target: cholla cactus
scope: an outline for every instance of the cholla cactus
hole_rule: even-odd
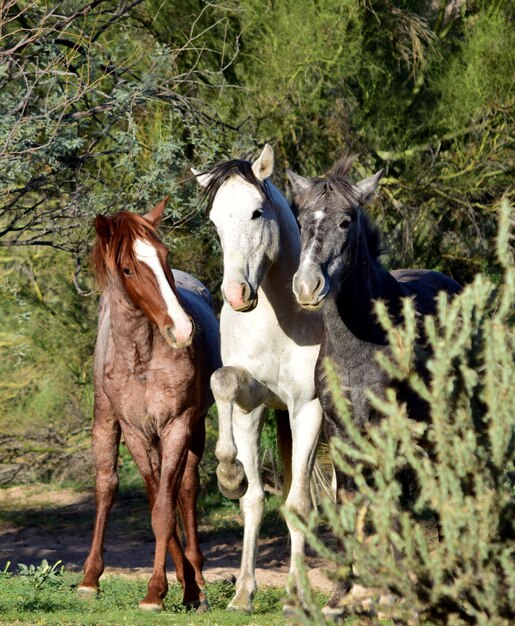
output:
[[[498,289],[487,276],[480,275],[450,302],[441,294],[436,315],[422,320],[431,351],[426,363],[430,381],[425,380],[412,368],[416,350],[417,320],[411,300],[404,301],[404,326],[394,327],[383,304],[377,304],[378,317],[388,334],[390,354],[377,356],[391,377],[407,381],[430,405],[430,422],[422,423],[407,419],[405,408],[390,389],[383,400],[370,395],[371,402],[386,418],[363,433],[353,425],[335,373],[328,363],[328,374],[338,406],[349,435],[349,442],[332,442],[333,461],[355,478],[359,493],[339,507],[327,501],[323,506],[336,535],[343,541],[343,550],[336,554],[325,548],[309,525],[304,527],[314,548],[334,563],[336,578],[346,579],[352,570],[355,582],[370,590],[368,607],[401,623],[474,624],[485,626],[507,626],[515,617],[513,464],[515,411],[515,379],[513,318],[515,295],[515,267],[510,241],[513,221],[507,201],[501,208],[497,253],[504,270],[504,281]],[[416,476],[417,491],[414,499],[405,505],[398,473],[407,468]],[[312,601],[307,614],[298,612],[299,623],[329,623]],[[363,609],[363,601],[349,596],[348,614]],[[363,533],[363,517],[369,532]]]

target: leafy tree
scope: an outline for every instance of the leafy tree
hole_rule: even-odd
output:
[[[91,220],[96,213],[127,208],[141,210],[171,190],[173,197],[171,219],[191,235],[192,204],[185,199],[180,185],[190,176],[188,167],[193,148],[211,156],[225,140],[218,121],[200,99],[198,85],[205,84],[199,64],[186,65],[181,55],[203,54],[196,46],[196,37],[193,26],[172,49],[141,24],[144,0],[94,0],[80,4],[56,0],[49,3],[10,0],[2,5],[3,29],[0,36],[0,145],[0,246],[45,245],[78,253],[83,252],[91,239]]]
[[[0,250],[1,294],[0,322],[2,330],[0,334],[0,424],[1,460],[0,483],[15,479],[62,477],[77,478],[89,462],[89,447],[86,436],[89,426],[92,409],[92,359],[94,340],[96,303],[92,299],[80,297],[73,284],[74,262],[66,253],[41,248],[30,248],[17,251],[14,255],[5,250]]]
[[[515,64],[515,44],[510,5],[505,2],[452,2],[430,3],[405,0],[401,2],[357,0],[310,2],[262,2],[243,0],[238,16],[241,25],[240,52],[233,67],[242,89],[226,97],[237,100],[237,121],[245,121],[258,141],[277,140],[280,164],[311,175],[320,174],[344,152],[361,153],[362,177],[386,166],[387,174],[375,213],[387,235],[391,265],[429,267],[450,273],[460,282],[469,282],[478,270],[501,274],[490,245],[495,232],[495,205],[510,187],[513,164],[511,131],[514,92],[510,68]]]

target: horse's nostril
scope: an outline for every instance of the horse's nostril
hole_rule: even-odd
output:
[[[172,325],[167,325],[165,328],[166,335],[171,339],[174,341],[175,341],[175,337],[173,333],[174,326]]]

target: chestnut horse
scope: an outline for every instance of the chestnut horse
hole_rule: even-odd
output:
[[[118,450],[121,434],[145,481],[151,510],[152,526],[156,541],[154,565],[146,596],[139,604],[142,609],[161,610],[168,587],[166,573],[166,556],[168,547],[175,564],[177,577],[183,588],[183,602],[204,611],[207,607],[202,570],[203,560],[198,538],[196,508],[199,485],[198,466],[203,453],[205,440],[205,416],[213,400],[209,385],[210,375],[221,365],[218,323],[212,308],[211,296],[203,284],[185,272],[172,271],[167,261],[167,249],[155,233],[164,213],[167,197],[144,217],[123,211],[111,217],[101,216],[96,217],[96,242],[93,254],[93,263],[97,280],[103,291],[99,309],[98,333],[94,361],[94,417],[92,443],[96,472],[96,513],[91,548],[84,567],[84,577],[78,589],[81,594],[96,593],[104,567],[103,546],[107,519],[115,498],[118,484],[117,469]],[[186,539],[186,549],[182,547],[176,523],[177,512],[181,519]]]

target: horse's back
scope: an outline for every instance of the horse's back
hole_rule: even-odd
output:
[[[211,294],[205,285],[198,279],[188,273],[178,269],[172,268],[172,271],[177,287],[187,291],[187,292],[199,295],[208,303],[211,308],[213,308],[213,302]]]
[[[415,303],[417,311],[424,314],[432,314],[436,309],[436,299],[439,292],[444,291],[451,295],[457,294],[461,291],[461,287],[458,283],[448,276],[437,271],[421,269],[402,269],[392,271],[391,273],[401,285],[404,296],[415,298]]]
[[[173,274],[183,307],[194,321],[196,329],[195,340],[201,342],[206,354],[208,367],[211,372],[221,366],[220,347],[220,338],[219,323],[214,311],[212,297],[209,291],[202,282],[193,276],[181,270],[173,269]]]

